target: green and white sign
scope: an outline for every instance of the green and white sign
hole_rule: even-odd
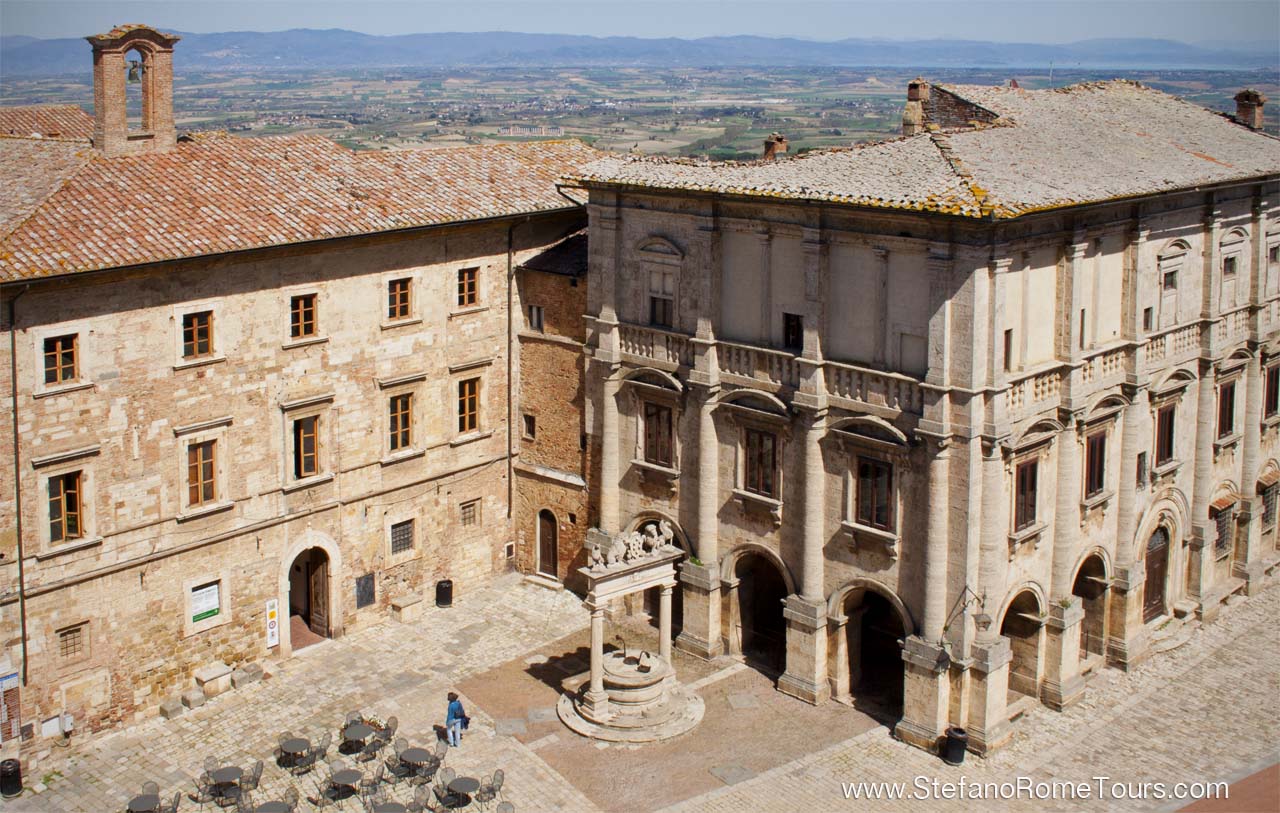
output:
[[[198,622],[217,615],[220,611],[219,582],[214,582],[193,588],[191,595],[192,622]]]

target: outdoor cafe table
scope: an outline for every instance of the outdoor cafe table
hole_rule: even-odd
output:
[[[215,794],[219,797],[226,797],[230,795],[231,786],[234,786],[239,780],[243,774],[243,770],[239,767],[235,766],[227,766],[215,770],[211,772],[210,777],[215,787]]]
[[[344,787],[354,791],[359,784],[363,776],[361,771],[354,769],[344,769],[333,774],[332,779],[332,783],[337,786]]]
[[[131,799],[127,805],[129,813],[151,813],[159,807],[160,801],[158,794],[141,794]]]
[[[284,740],[280,745],[281,753],[288,765],[295,765],[298,759],[308,751],[310,747],[310,740],[300,737],[294,737]]]
[[[478,790],[480,785],[479,780],[471,777],[456,777],[448,786],[448,790],[458,798],[458,802],[457,806],[462,807],[470,803],[470,795]]]
[[[410,747],[400,752],[399,757],[401,761],[415,767],[420,767],[426,763],[431,759],[432,755],[427,749],[419,747]]]
[[[258,805],[255,809],[255,813],[290,813],[290,808],[284,801],[269,801]]]
[[[364,723],[353,723],[343,728],[343,736],[346,741],[357,742],[363,743],[374,731],[372,727]]]

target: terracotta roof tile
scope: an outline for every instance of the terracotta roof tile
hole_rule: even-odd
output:
[[[76,105],[0,106],[0,134],[10,136],[55,138],[88,141],[93,137],[94,118]]]
[[[565,208],[574,204],[558,192],[555,182],[601,155],[577,140],[430,150],[354,152],[322,137],[300,136],[254,139],[208,133],[167,152],[107,159],[95,154],[74,170],[0,242],[0,280],[49,276],[343,236]],[[0,139],[0,171],[9,171],[22,162],[25,146],[15,147],[16,139]]]

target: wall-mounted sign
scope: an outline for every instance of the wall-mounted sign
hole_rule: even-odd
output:
[[[220,611],[219,586],[218,581],[192,588],[191,597],[192,622],[198,622],[217,615]]]
[[[268,647],[279,646],[279,632],[278,603],[278,599],[271,599],[266,601],[266,613],[267,643]]]

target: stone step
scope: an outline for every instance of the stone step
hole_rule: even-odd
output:
[[[1190,625],[1182,625],[1175,633],[1162,636],[1154,636],[1151,645],[1153,651],[1159,653],[1167,652],[1178,648],[1187,643],[1195,632],[1195,628]]]

